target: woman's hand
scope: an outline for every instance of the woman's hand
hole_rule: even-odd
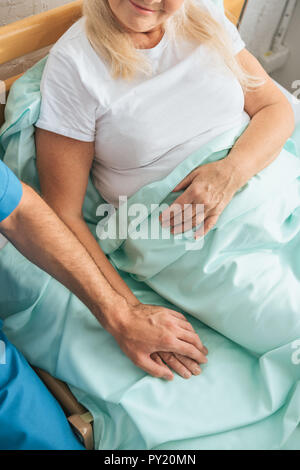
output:
[[[274,161],[280,153],[286,141],[292,134],[295,128],[295,118],[291,104],[254,56],[245,47],[237,55],[237,59],[244,70],[250,75],[259,77],[265,81],[264,85],[260,86],[255,90],[250,90],[245,93],[245,104],[244,109],[251,119],[247,128],[236,141],[226,158],[221,160],[203,165],[191,172],[173,191],[178,191],[187,188],[185,192],[176,199],[173,204],[179,204],[182,208],[177,208],[178,212],[182,212],[183,204],[193,204],[192,211],[186,210],[193,213],[192,221],[193,225],[189,225],[188,229],[196,226],[204,220],[204,231],[203,226],[195,232],[196,237],[204,235],[214,226],[222,212],[238,189],[245,185],[252,177],[261,171]],[[204,204],[204,218],[196,220],[195,216],[196,210],[195,203]],[[169,219],[170,207],[162,213],[161,217]],[[182,231],[182,226],[179,222],[178,233]],[[172,216],[171,227],[174,227],[174,220]]]
[[[115,338],[123,352],[139,367],[155,377],[161,377],[171,381],[173,375],[167,364],[186,379],[188,370],[199,373],[196,369],[199,363],[206,363],[208,351],[203,345],[199,337],[191,325],[182,314],[176,311],[159,306],[149,305],[139,303],[136,305],[127,304],[125,311],[123,305],[119,317],[120,321],[111,326],[107,329]],[[161,359],[161,358],[167,363],[165,364]]]
[[[159,364],[163,364],[165,363],[177,373],[184,378],[189,378],[193,375],[199,375],[202,371],[197,362],[185,356],[178,354],[169,352],[165,352],[159,351],[161,352],[154,353],[150,356]],[[204,347],[205,353],[206,354],[208,353],[208,349]]]
[[[221,160],[203,165],[195,169],[180,182],[173,190],[174,192],[186,189],[172,204],[169,208],[165,210],[160,214],[160,219],[164,228],[170,226],[172,234],[176,234],[196,226],[204,221],[204,226],[202,225],[195,233],[195,238],[206,234],[216,223],[221,213],[228,204],[240,186],[236,171],[225,158]],[[204,208],[200,206],[195,206],[199,204],[204,205]],[[185,204],[190,206],[184,206]]]

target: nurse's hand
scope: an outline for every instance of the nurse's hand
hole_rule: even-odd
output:
[[[226,158],[221,160],[202,165],[194,170],[183,179],[172,191],[175,192],[185,190],[169,207],[160,214],[160,222],[165,221],[161,226],[170,228],[172,234],[177,234],[195,227],[204,221],[204,224],[195,232],[194,236],[197,240],[202,234],[204,236],[216,223],[220,215],[231,200],[236,192],[240,187],[240,182],[235,169],[228,162]],[[200,204],[205,206],[195,206]],[[183,206],[186,204],[190,206]]]
[[[207,362],[206,356],[208,352],[195,331],[192,326],[182,314],[178,312],[164,307],[139,303],[135,305],[128,304],[126,310],[122,305],[122,317],[118,316],[118,321],[106,328],[115,338],[123,352],[133,361],[133,363],[153,376],[163,378],[167,380],[173,380],[173,375],[168,365],[176,372],[186,378],[189,370],[198,375],[196,368],[198,364]]]

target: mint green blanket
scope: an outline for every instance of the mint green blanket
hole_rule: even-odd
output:
[[[59,283],[30,263],[9,244],[0,253],[0,316],[4,321],[4,330],[11,341],[22,351],[29,361],[68,383],[76,397],[92,412],[95,422],[95,445],[97,449],[300,449],[300,162],[293,140],[289,139],[281,153],[273,163],[255,176],[236,194],[219,219],[217,225],[205,237],[202,248],[188,233],[183,237],[153,240],[141,239],[101,239],[100,246],[140,301],[172,308],[185,314],[209,349],[208,362],[203,368],[203,373],[186,380],[176,375],[172,383],[151,377],[135,366],[120,350],[114,339],[99,324],[83,304]],[[38,180],[35,162],[34,125],[39,115],[40,103],[39,84],[46,58],[16,82],[10,94],[6,110],[6,122],[0,133],[1,158],[26,182],[38,189]],[[171,203],[180,193],[170,192],[192,169],[202,164],[224,158],[244,128],[233,128],[188,157],[165,178],[142,188],[128,200],[128,207],[139,201],[148,207],[139,224],[140,234],[147,233],[149,221],[158,218],[158,210],[150,204]],[[84,206],[84,217],[95,235],[100,218],[96,216],[96,208],[103,201],[90,180]],[[113,215],[109,222],[104,220],[96,232],[104,234],[109,223],[118,223]]]

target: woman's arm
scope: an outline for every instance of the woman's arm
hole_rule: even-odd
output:
[[[105,279],[92,259],[83,246],[73,234],[35,191],[23,183],[23,193],[20,203],[12,213],[0,223],[0,231],[24,256],[63,284],[77,296],[90,310],[104,327],[109,331],[126,324],[126,300],[116,292]]]
[[[200,166],[187,175],[173,190],[174,192],[186,189],[173,203],[173,204],[159,215],[164,227],[170,226],[172,233],[180,233],[185,229],[184,225],[189,228],[197,226],[204,220],[204,224],[195,233],[195,238],[206,235],[211,228],[215,225],[220,215],[238,190],[246,184],[248,180],[268,166],[278,156],[286,141],[291,135],[295,126],[295,122],[293,110],[287,99],[265,71],[254,56],[244,48],[237,56],[241,64],[248,73],[266,79],[265,83],[256,90],[247,92],[245,96],[245,110],[249,115],[251,120],[247,128],[237,140],[227,156],[223,159]],[[184,204],[193,204],[192,213],[185,215],[184,210]],[[196,204],[204,204],[204,217],[201,212],[197,217]]]
[[[248,73],[264,78],[267,82],[255,91],[250,91],[245,94],[245,110],[249,115],[251,119],[249,126],[237,141],[227,156],[225,160],[235,177],[238,189],[244,185],[249,179],[269,165],[280,153],[286,141],[294,131],[295,125],[294,113],[292,107],[287,99],[265,71],[256,58],[248,50],[244,49],[236,56],[243,67]]]
[[[166,361],[175,371],[184,376],[188,368],[191,372],[195,367],[194,361],[201,363],[207,361],[205,356],[207,352],[193,328],[184,316],[175,311],[161,307],[146,305],[140,303],[109,261],[93,236],[83,218],[82,213],[82,208],[87,187],[89,174],[94,156],[94,143],[80,141],[37,128],[36,133],[37,163],[42,193],[45,200],[77,237],[89,253],[103,275],[115,291],[124,298],[134,311],[140,313],[140,317],[131,323],[132,337],[130,342],[130,334],[128,330],[128,338],[122,338],[122,331],[115,336],[124,352],[129,353],[135,347],[139,353],[135,362],[148,371],[154,364],[149,357],[145,355],[145,345],[149,349],[149,340],[152,332],[151,342],[155,339],[156,346],[161,345],[156,351],[167,351],[190,357],[185,363],[186,367],[179,361],[175,361],[173,356]],[[160,321],[164,323],[165,317],[170,327],[168,337],[161,335]],[[139,332],[140,344],[134,342],[134,329]],[[141,322],[141,328],[137,327]]]
[[[81,141],[65,137],[51,132],[36,128],[37,165],[42,193],[44,199],[56,213],[73,232],[81,242],[90,254],[107,279],[118,293],[126,298],[133,305],[140,303],[108,260],[90,231],[82,216],[82,208],[87,187],[89,175],[94,157],[94,143]]]

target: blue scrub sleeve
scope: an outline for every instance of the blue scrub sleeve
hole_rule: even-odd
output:
[[[0,159],[0,222],[7,218],[16,208],[19,204],[21,200],[23,192],[22,185],[18,178],[14,174]]]
[[[73,433],[65,416],[60,406],[38,377],[22,355],[8,340],[1,330],[1,319],[0,322],[0,450],[85,450]]]

